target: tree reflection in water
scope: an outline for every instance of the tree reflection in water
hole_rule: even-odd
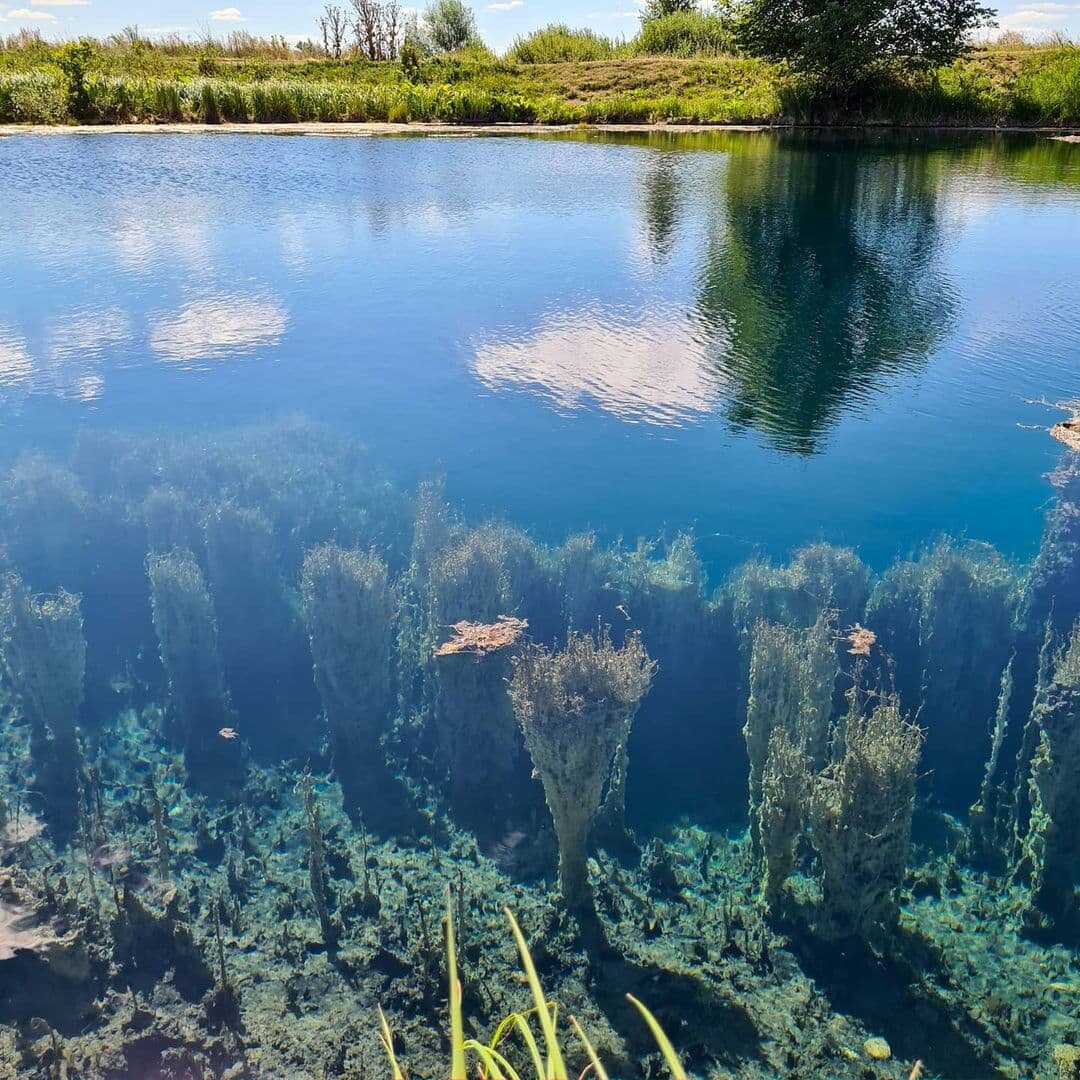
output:
[[[713,346],[706,348],[707,360],[730,395],[727,414],[733,425],[756,428],[779,449],[804,454],[817,452],[827,431],[846,409],[860,405],[897,375],[922,365],[950,326],[956,307],[952,286],[939,266],[941,154],[906,144],[891,144],[870,155],[854,140],[839,140],[826,152],[796,135],[740,142],[719,176],[715,215],[708,224],[695,319]]]

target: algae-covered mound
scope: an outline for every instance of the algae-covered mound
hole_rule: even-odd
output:
[[[1080,470],[1070,454],[1057,472],[1041,548],[1031,568],[1015,567],[981,544],[937,538],[914,557],[874,571],[852,550],[816,541],[779,564],[756,558],[711,582],[690,533],[624,545],[581,531],[548,546],[507,522],[463,520],[434,479],[410,495],[388,483],[363,448],[325,429],[297,422],[195,439],[84,436],[69,463],[31,455],[10,463],[0,521],[0,1072],[18,1078],[387,1076],[376,1011],[382,1006],[397,1055],[418,1076],[442,1072],[447,975],[442,926],[447,885],[460,948],[461,1039],[499,1053],[534,1005],[500,909],[514,910],[565,1039],[572,1013],[611,1076],[657,1075],[661,1055],[625,994],[648,1002],[692,1076],[893,1077],[919,1073],[956,1077],[1058,1075],[1080,1035],[1075,1009],[1079,809],[1075,795],[1080,657]],[[591,1067],[585,1043],[564,1041],[568,1076]]]

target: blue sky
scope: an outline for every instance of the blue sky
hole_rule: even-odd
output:
[[[315,36],[316,19],[322,5],[316,0],[77,0],[0,0],[0,36],[25,26],[38,28],[49,37],[70,37],[85,34],[102,36],[134,23],[148,33],[175,31],[184,34],[227,34],[230,30],[243,29],[257,35],[283,34],[292,37]],[[476,0],[474,7],[482,36],[493,48],[503,49],[516,35],[556,20],[589,27],[612,36],[632,36],[637,27],[637,0]],[[1060,31],[1075,35],[1080,34],[1080,0],[1012,0],[999,6],[999,26],[1036,37]]]

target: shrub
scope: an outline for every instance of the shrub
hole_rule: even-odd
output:
[[[1018,72],[1014,95],[1014,107],[1020,117],[1050,123],[1074,123],[1080,116],[1080,49],[1068,47],[1055,51],[1048,57],[1038,55],[1025,63]]]
[[[564,24],[552,24],[516,39],[507,54],[507,59],[526,64],[600,60],[613,58],[616,50],[613,42],[589,29],[572,29]]]
[[[75,118],[83,118],[88,114],[90,103],[86,78],[88,66],[93,55],[93,43],[85,38],[75,42],[69,42],[60,49],[58,57],[58,64],[67,82],[68,111]]]
[[[643,21],[651,21],[671,15],[697,11],[696,0],[646,0],[643,8],[642,17]]]
[[[421,53],[415,41],[408,38],[400,48],[399,59],[404,77],[411,82],[416,81],[419,74],[422,60]]]
[[[650,55],[669,55],[681,57],[706,56],[716,56],[732,51],[732,36],[726,24],[717,16],[705,14],[697,10],[675,12],[644,21],[635,46],[640,53]]]
[[[67,118],[67,98],[66,89],[59,78],[46,72],[35,71],[26,73],[12,73],[0,77],[0,121],[7,122],[51,124],[59,123]]]

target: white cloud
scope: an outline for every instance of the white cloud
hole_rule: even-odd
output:
[[[166,26],[162,27],[149,27],[141,32],[147,35],[161,35],[190,32],[190,28],[186,26]]]
[[[6,15],[7,19],[38,21],[56,21],[56,16],[47,12],[35,11],[25,8],[9,9]]]
[[[1065,16],[1058,12],[1050,12],[1033,8],[1027,8],[998,17],[999,24],[1002,28],[1021,31],[1026,31],[1043,29],[1053,24],[1059,24],[1064,21]]]
[[[239,9],[232,7],[214,10],[210,14],[210,19],[214,21],[244,21],[244,17]]]
[[[487,9],[493,11],[507,11],[516,9],[524,6],[524,0],[498,0],[488,4]]]

